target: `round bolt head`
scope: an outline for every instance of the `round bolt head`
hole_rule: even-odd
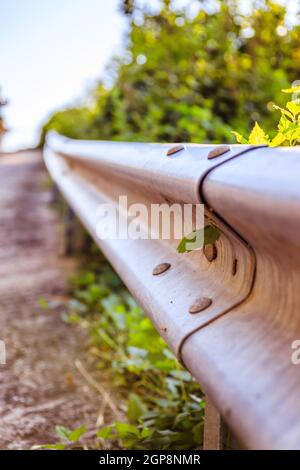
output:
[[[212,299],[211,299],[207,297],[201,297],[197,299],[190,305],[189,309],[189,313],[193,314],[198,313],[204,310],[209,307],[212,303]]]
[[[171,266],[171,264],[169,263],[160,263],[153,269],[152,274],[153,275],[158,275],[163,273],[167,271]]]
[[[217,146],[212,150],[208,153],[208,159],[212,159],[222,155],[227,152],[231,150],[231,147],[228,145],[220,145],[218,146]]]
[[[174,146],[168,149],[168,150],[166,155],[169,156],[179,152],[179,151],[184,150],[184,145],[180,144],[175,146]]]
[[[215,245],[213,244],[208,244],[203,247],[203,251],[206,258],[209,262],[211,262],[216,259],[217,255],[217,249]]]

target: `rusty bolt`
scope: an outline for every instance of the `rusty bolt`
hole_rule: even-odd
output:
[[[171,264],[169,263],[160,263],[153,269],[152,274],[153,275],[158,275],[163,273],[168,270],[171,266]]]
[[[173,147],[169,148],[166,155],[169,156],[173,155],[173,154],[177,153],[182,150],[184,150],[184,145],[180,144],[178,145],[177,145]]]
[[[212,159],[222,155],[227,152],[231,150],[231,147],[228,145],[220,145],[218,146],[217,146],[212,150],[208,153],[208,159]]]
[[[201,297],[197,299],[190,305],[189,309],[189,313],[193,314],[198,313],[209,307],[212,303],[212,301],[210,298],[206,297]]]
[[[215,245],[216,244],[209,244],[204,246],[203,251],[206,258],[209,262],[211,262],[216,259],[217,255],[217,249]]]

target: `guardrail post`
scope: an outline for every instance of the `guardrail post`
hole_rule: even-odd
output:
[[[73,211],[70,206],[67,206],[66,209],[64,220],[64,229],[65,227],[64,234],[64,238],[65,242],[64,251],[65,255],[68,256],[72,255],[74,251],[74,240],[75,226],[74,228],[75,220],[75,216]]]
[[[60,196],[60,192],[56,183],[53,182],[51,192],[51,204],[57,204],[59,201]]]
[[[204,437],[203,450],[220,450],[223,448],[224,428],[224,424],[222,418],[220,414],[213,404],[208,396],[206,394],[205,405],[205,412],[204,433]]]
[[[205,399],[205,412],[204,435],[203,450],[240,450],[244,448],[232,432],[208,396],[206,394]]]

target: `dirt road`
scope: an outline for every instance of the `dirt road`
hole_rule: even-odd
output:
[[[6,349],[6,365],[0,365],[0,449],[28,449],[34,444],[57,442],[54,428],[58,423],[74,428],[83,423],[92,429],[102,404],[99,395],[90,388],[85,380],[77,371],[73,362],[78,358],[85,364],[85,349],[86,339],[82,332],[75,327],[66,324],[61,318],[63,306],[50,311],[39,306],[39,298],[59,298],[64,295],[68,274],[70,270],[70,261],[61,257],[61,244],[56,215],[49,207],[50,194],[45,189],[46,173],[38,151],[0,157],[0,340],[5,341]]]

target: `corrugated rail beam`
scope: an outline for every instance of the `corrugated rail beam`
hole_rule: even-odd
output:
[[[291,360],[292,342],[300,337],[300,236],[300,151],[296,148],[272,148],[234,145],[230,147],[209,145],[181,144],[173,151],[174,145],[87,141],[76,141],[51,133],[47,137],[44,155],[49,172],[71,206],[144,310],[152,319],[159,333],[204,389],[213,404],[245,447],[259,449],[300,449],[300,370]],[[119,195],[127,195],[129,203],[142,203],[149,207],[153,204],[205,204],[206,215],[221,230],[221,236],[215,245],[212,257],[203,250],[180,254],[176,250],[177,240],[99,240],[96,231],[97,219],[95,215],[99,204],[109,202],[117,206]],[[199,313],[190,314],[191,306],[203,298],[209,298],[212,302]],[[159,275],[153,275],[153,269],[163,262],[171,266]]]

